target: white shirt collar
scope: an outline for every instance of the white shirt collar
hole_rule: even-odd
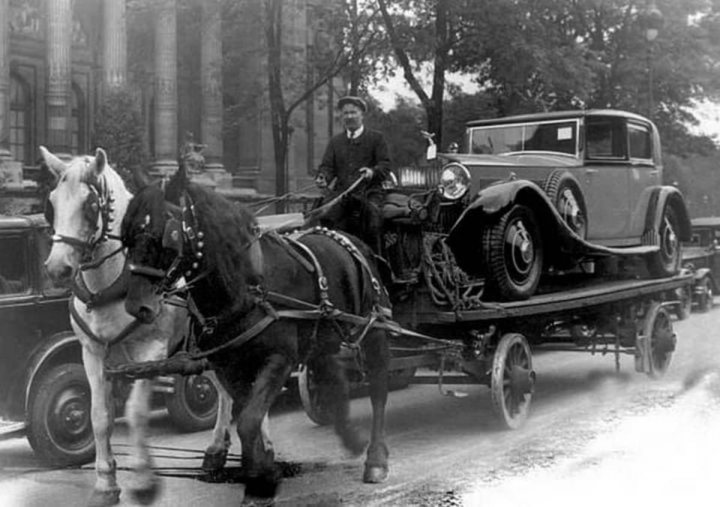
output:
[[[361,136],[364,131],[364,125],[361,125],[359,128],[354,131],[346,130],[347,135],[348,139],[356,139]]]

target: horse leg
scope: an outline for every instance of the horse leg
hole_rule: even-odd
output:
[[[388,373],[390,356],[385,331],[374,331],[365,338],[365,354],[367,359],[369,383],[369,392],[371,400],[373,415],[371,438],[367,453],[363,477],[363,481],[367,483],[382,483],[388,478],[388,459],[389,453],[385,440],[385,411],[388,394]]]
[[[247,501],[254,497],[265,499],[274,497],[280,482],[280,476],[275,467],[274,458],[274,452],[265,433],[262,429],[263,422],[267,417],[269,409],[285,383],[292,369],[292,365],[288,358],[280,354],[273,354],[268,359],[266,364],[260,371],[253,384],[246,402],[242,408],[237,421],[237,428],[242,446],[242,458],[246,479],[245,497]]]
[[[226,461],[229,448],[231,444],[231,439],[229,430],[232,420],[232,399],[218,377],[212,369],[205,373],[210,378],[218,393],[218,411],[210,445],[206,448],[202,465],[203,470],[210,473],[214,472],[218,472],[224,468]]]
[[[91,392],[91,418],[96,450],[95,466],[96,470],[96,480],[93,492],[88,502],[88,506],[95,507],[115,505],[119,503],[120,491],[116,478],[116,465],[110,445],[110,441],[114,424],[114,413],[113,400],[111,394],[112,388],[111,383],[105,380],[103,363],[104,351],[99,349],[96,353],[83,345],[82,349],[83,361]]]
[[[146,442],[150,405],[151,387],[152,381],[148,379],[141,379],[135,381],[126,404],[126,415],[130,428],[130,436],[133,447],[132,466],[134,473],[134,483],[131,489],[131,493],[135,501],[143,505],[148,505],[154,502],[159,492],[161,483],[159,479],[152,470],[152,460]]]
[[[355,427],[349,423],[349,384],[343,367],[333,355],[322,355],[312,360],[307,367],[312,368],[318,383],[318,387],[321,391],[320,397],[327,402],[333,411],[334,417],[334,430],[341,440],[343,446],[355,456],[361,455],[367,444],[366,440]]]

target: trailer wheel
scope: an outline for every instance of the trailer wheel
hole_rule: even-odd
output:
[[[643,334],[646,339],[649,349],[647,353],[649,357],[648,366],[645,371],[650,377],[657,378],[661,377],[667,371],[676,345],[676,336],[673,330],[671,318],[667,310],[658,302],[653,302],[648,310],[644,324]]]
[[[81,465],[92,461],[95,455],[95,444],[90,415],[91,401],[90,389],[86,375],[82,365],[75,363],[68,363],[57,366],[42,374],[33,387],[28,407],[28,428],[27,437],[34,451],[45,463],[56,466]]]
[[[711,280],[707,276],[701,279],[699,284],[698,309],[703,312],[709,311],[712,307],[714,303],[714,298]]]
[[[491,395],[494,411],[503,427],[510,429],[516,429],[522,426],[527,419],[535,381],[535,373],[532,368],[532,358],[530,348],[524,336],[517,333],[509,333],[502,336],[494,355],[491,379]]]
[[[522,205],[514,205],[509,211],[502,215],[498,221],[483,231],[483,250],[489,277],[488,283],[503,300],[525,300],[534,294],[540,280],[543,264],[543,249],[539,227],[530,209]]]
[[[298,389],[302,405],[308,417],[315,423],[321,426],[333,423],[334,417],[330,408],[323,401],[317,384],[314,378],[312,370],[307,367],[307,365],[303,365],[300,370],[298,376]]]
[[[680,270],[681,256],[681,248],[680,239],[678,235],[680,231],[680,221],[677,213],[674,208],[670,206],[666,206],[663,212],[662,219],[657,234],[659,245],[659,251],[651,254],[647,261],[648,270],[651,276],[656,277],[666,277],[675,275]]]

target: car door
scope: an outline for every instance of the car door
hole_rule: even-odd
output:
[[[629,119],[627,126],[628,132],[628,149],[630,165],[628,170],[631,209],[629,217],[637,228],[629,233],[639,239],[643,232],[646,209],[645,204],[647,200],[643,198],[643,194],[647,192],[652,188],[662,184],[660,170],[656,164],[653,155],[654,151],[652,131],[651,126],[647,123]]]
[[[587,117],[584,126],[585,133],[584,138],[585,147],[584,164],[578,171],[577,175],[584,193],[588,214],[588,240],[606,245],[619,246],[630,243],[626,240],[629,230],[630,199],[626,131],[623,119],[615,117]]]

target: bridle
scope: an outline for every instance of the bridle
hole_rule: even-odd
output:
[[[172,250],[175,255],[167,270],[133,263],[129,263],[130,274],[142,276],[153,281],[157,288],[157,292],[168,294],[188,289],[200,280],[207,276],[208,272],[201,269],[204,256],[205,234],[201,229],[197,217],[194,203],[190,195],[185,191],[180,195],[179,205],[166,201],[166,211],[168,218],[163,229],[161,242],[162,248]],[[260,239],[261,234],[257,224],[252,231],[252,238],[243,246],[241,252],[247,249]],[[153,238],[153,232],[144,229],[139,235],[144,235]],[[177,283],[183,275],[186,281],[181,288],[177,289]],[[145,223],[142,227],[146,229],[149,224]]]
[[[92,254],[99,245],[111,239],[121,241],[120,237],[109,232],[114,218],[114,199],[108,187],[101,178],[98,182],[83,182],[91,190],[83,205],[83,217],[90,225],[90,231],[86,238],[82,238],[54,233],[51,237],[53,243],[61,243],[66,244],[79,251],[81,256],[80,270],[84,270],[96,268],[106,260],[123,250],[122,244],[110,253],[97,260],[92,261]],[[48,198],[45,209],[45,218],[52,227],[54,223],[54,210],[52,204]]]

